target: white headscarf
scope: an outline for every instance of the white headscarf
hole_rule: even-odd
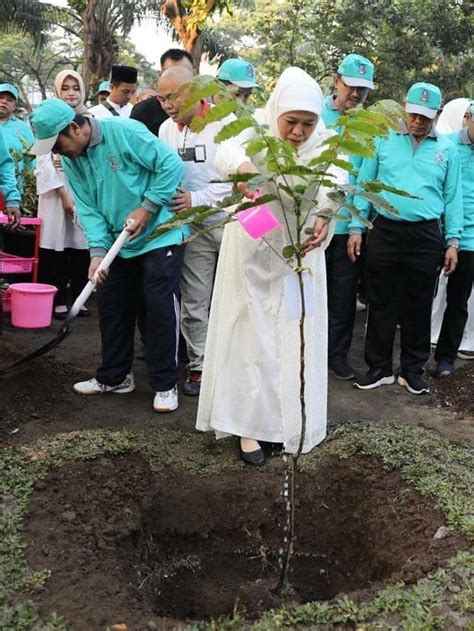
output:
[[[321,134],[326,130],[321,115],[324,105],[324,98],[319,84],[301,68],[295,67],[289,67],[281,74],[271,95],[265,107],[265,117],[271,132],[275,137],[280,137],[277,121],[282,114],[292,111],[304,111],[316,114],[319,120],[316,128],[308,139],[298,147],[298,157],[303,160],[311,159],[314,148],[321,142]]]
[[[436,130],[440,133],[450,133],[462,130],[464,116],[471,103],[470,99],[466,98],[457,98],[447,103],[444,107],[436,125]]]

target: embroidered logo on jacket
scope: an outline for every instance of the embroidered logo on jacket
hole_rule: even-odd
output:
[[[107,157],[107,160],[111,169],[114,171],[118,171],[121,167],[120,163],[117,158],[113,155],[109,154]]]
[[[445,157],[445,153],[442,151],[440,150],[436,152],[434,156],[434,162],[439,165],[443,164],[445,162],[446,158]]]

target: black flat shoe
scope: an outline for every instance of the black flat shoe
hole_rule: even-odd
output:
[[[53,314],[53,318],[57,320],[65,320],[68,312],[58,312],[54,311]]]
[[[77,316],[77,317],[84,318],[90,317],[90,311],[86,308],[81,308],[78,313]]]
[[[260,448],[250,452],[244,452],[239,443],[239,454],[241,459],[247,464],[253,466],[260,466],[265,464],[265,455],[262,449]]]

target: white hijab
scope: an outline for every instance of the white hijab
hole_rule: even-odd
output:
[[[462,130],[464,116],[471,103],[470,99],[466,98],[457,98],[447,103],[444,107],[436,125],[436,130],[440,133],[450,133]]]
[[[271,134],[280,138],[277,122],[278,118],[283,114],[290,111],[304,111],[313,113],[318,116],[318,125],[306,142],[302,143],[298,148],[298,157],[303,161],[309,160],[313,157],[314,149],[321,143],[321,135],[326,129],[321,116],[324,104],[324,98],[319,84],[301,68],[295,67],[289,67],[281,74],[271,95],[264,109],[266,121],[269,125]]]

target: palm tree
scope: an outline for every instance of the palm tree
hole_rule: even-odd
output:
[[[44,34],[48,27],[47,16],[48,10],[48,6],[39,2],[32,2],[32,0],[0,0],[0,31],[4,32],[13,29],[19,30],[32,36],[39,46],[44,40]]]

